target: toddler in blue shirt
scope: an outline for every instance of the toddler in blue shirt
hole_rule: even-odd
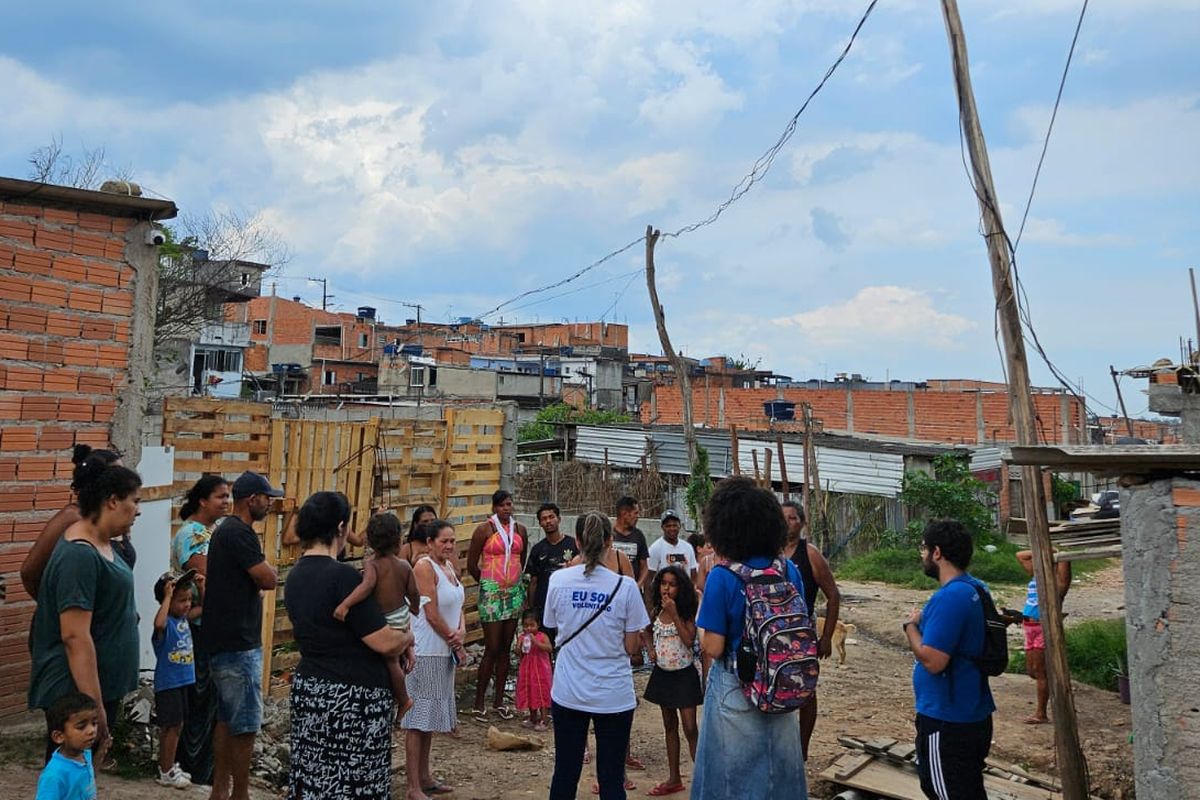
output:
[[[86,694],[73,691],[56,700],[46,712],[50,738],[58,747],[46,765],[38,781],[36,800],[95,800],[97,793],[94,777],[91,749],[96,742],[99,716],[96,702]]]
[[[159,577],[154,587],[155,597],[160,604],[154,620],[153,647],[156,657],[156,665],[154,682],[156,720],[160,731],[158,784],[182,789],[191,786],[191,775],[181,769],[175,758],[183,724],[187,716],[189,687],[195,684],[194,650],[188,619],[193,600],[192,583],[203,591],[203,577],[190,570],[181,575],[169,572]]]

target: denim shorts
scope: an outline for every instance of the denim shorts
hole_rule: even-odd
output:
[[[230,734],[234,736],[257,732],[261,728],[262,716],[262,703],[261,684],[263,667],[261,647],[249,650],[211,654],[210,667],[212,680],[217,696],[217,720],[227,726]]]

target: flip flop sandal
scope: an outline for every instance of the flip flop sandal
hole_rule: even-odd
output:
[[[435,781],[432,785],[428,786],[422,787],[422,791],[428,795],[448,794],[454,791],[453,787],[442,783],[441,781]]]
[[[634,756],[630,755],[625,759],[625,766],[630,769],[639,771],[646,769],[644,763]]]
[[[494,707],[493,710],[497,716],[506,721],[514,719],[513,711],[504,706],[499,707]]]
[[[682,782],[674,785],[660,783],[650,790],[646,795],[656,797],[669,795],[684,791],[685,787]]]
[[[470,713],[473,720],[479,723],[487,725],[488,721],[488,714],[487,710],[473,709]]]

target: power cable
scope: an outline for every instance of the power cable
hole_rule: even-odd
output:
[[[756,160],[750,171],[734,187],[729,197],[716,208],[708,217],[670,232],[662,234],[663,238],[676,238],[716,222],[727,209],[738,201],[766,176],[778,154],[794,134],[800,117],[806,110],[847,56],[858,36],[879,1],[870,0],[845,46],[797,111],[791,118],[775,143]],[[571,282],[646,240],[644,235],[591,263],[565,278],[550,284],[525,291],[502,303],[477,317],[482,320],[526,297],[556,288]]]

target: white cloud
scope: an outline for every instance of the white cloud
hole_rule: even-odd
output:
[[[796,329],[813,346],[836,347],[856,345],[862,348],[878,346],[893,347],[897,344],[920,344],[944,349],[955,347],[957,337],[973,328],[974,324],[964,317],[936,309],[930,296],[924,292],[898,286],[867,286],[847,301],[773,319],[772,324],[784,329]]]
[[[669,73],[672,85],[666,89],[646,97],[639,106],[639,118],[661,134],[670,135],[714,127],[723,113],[739,109],[743,102],[741,94],[729,89],[708,63],[704,62],[695,46],[674,42],[665,42],[657,48],[656,57],[658,64]]]

